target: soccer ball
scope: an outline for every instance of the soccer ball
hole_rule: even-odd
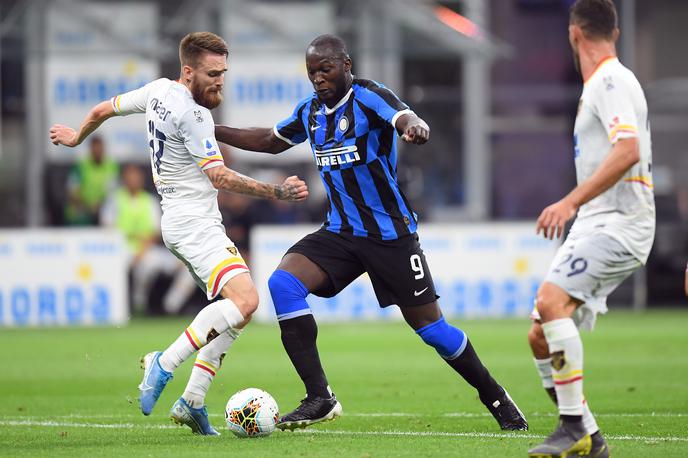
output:
[[[255,388],[248,388],[235,393],[229,400],[226,406],[225,415],[226,422],[228,427],[232,433],[239,437],[257,437],[270,435],[275,429],[276,423],[279,418],[278,405],[272,396],[268,393],[262,390]]]

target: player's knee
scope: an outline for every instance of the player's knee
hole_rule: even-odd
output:
[[[445,359],[451,360],[456,358],[462,354],[468,342],[468,338],[463,331],[448,324],[443,316],[440,319],[415,331],[425,343],[435,348],[439,355]]]
[[[306,296],[310,293],[305,286],[299,279],[289,272],[279,269],[274,271],[268,281],[268,285],[275,309],[275,312],[279,321],[311,313],[311,311],[306,300]]]
[[[560,310],[564,310],[565,302],[558,300],[546,291],[539,290],[535,302],[537,310],[540,315],[543,322],[550,321],[552,316],[557,315]]]
[[[259,303],[259,299],[258,294],[255,288],[252,288],[233,300],[236,306],[240,311],[247,323],[249,321],[252,315],[257,309]]]

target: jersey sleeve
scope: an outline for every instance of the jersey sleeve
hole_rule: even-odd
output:
[[[593,101],[599,118],[603,125],[607,133],[609,140],[612,144],[616,143],[619,139],[638,137],[638,118],[634,109],[631,90],[627,87],[623,81],[617,81],[611,76],[603,77],[602,84],[598,87],[596,96]]]
[[[298,103],[291,116],[278,123],[273,127],[273,131],[276,136],[288,144],[293,146],[303,142],[308,138],[305,125],[302,120],[302,116],[304,111],[312,99],[311,95]]]
[[[359,94],[359,100],[369,108],[376,112],[381,119],[396,128],[396,122],[402,115],[413,113],[406,104],[399,99],[392,91],[381,84],[370,80],[363,88]]]
[[[179,131],[181,136],[187,149],[194,160],[203,171],[216,167],[224,165],[224,160],[214,134],[214,124],[212,116],[209,110],[201,107],[197,107],[188,111],[180,118]]]
[[[145,113],[148,100],[148,95],[152,86],[161,80],[157,80],[147,84],[142,87],[116,96],[111,99],[111,103],[114,110],[117,115],[124,116],[136,113]]]

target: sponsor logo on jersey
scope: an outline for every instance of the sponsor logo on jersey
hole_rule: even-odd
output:
[[[209,157],[217,155],[219,155],[218,150],[215,145],[216,145],[215,139],[210,137],[208,137],[203,139],[204,148],[206,153],[206,156]]]
[[[193,113],[195,117],[197,123],[201,123],[204,121],[202,116],[202,112],[199,110],[195,110]]]
[[[236,247],[232,246],[233,247],[227,247],[227,249],[233,256],[237,256],[238,255],[238,251]]]
[[[161,185],[156,188],[158,192],[161,196],[167,194],[172,194],[176,192],[176,187],[168,185]]]
[[[315,150],[315,156],[317,165],[321,167],[344,165],[360,161],[360,157],[356,145],[352,145],[350,146],[339,147],[323,150]]]

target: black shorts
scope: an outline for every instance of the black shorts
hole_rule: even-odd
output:
[[[310,293],[323,297],[333,297],[363,273],[368,273],[380,306],[384,307],[394,304],[401,306],[410,306],[427,304],[439,298],[436,294],[435,287],[423,252],[420,246],[418,235],[414,233],[395,240],[375,240],[344,233],[340,235],[323,228],[306,236],[289,249],[286,253],[298,253],[305,256],[320,267],[329,276],[330,285]]]

